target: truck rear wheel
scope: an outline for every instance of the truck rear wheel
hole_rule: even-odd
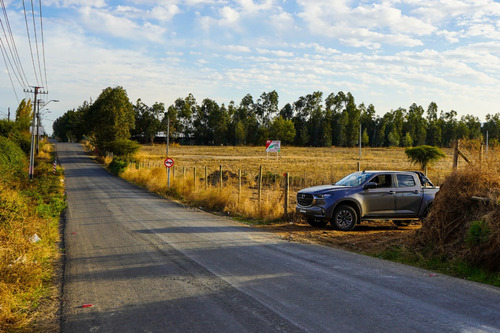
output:
[[[348,205],[341,205],[335,209],[331,222],[332,225],[337,229],[343,231],[347,231],[351,230],[356,226],[357,222],[357,215],[356,210],[352,207]]]

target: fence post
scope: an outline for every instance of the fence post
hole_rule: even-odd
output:
[[[241,169],[239,169],[238,172],[238,204],[240,203],[241,197]]]
[[[289,200],[289,173],[285,173],[285,189],[284,212],[284,216],[285,220],[288,216]]]
[[[458,157],[459,143],[458,138],[455,142],[454,154],[453,159],[453,169],[457,169],[458,165]]]
[[[219,170],[219,183],[220,191],[222,191],[222,183],[223,179],[222,174],[222,165],[220,165]]]
[[[259,211],[261,207],[262,187],[262,165],[261,165],[259,170],[258,183],[258,199]]]
[[[208,181],[207,176],[208,178],[207,174],[208,176],[207,170],[207,166],[205,166],[205,180],[204,178],[205,184],[205,189],[207,189]]]
[[[193,179],[194,189],[192,190],[196,191],[196,167],[194,167],[193,170]]]

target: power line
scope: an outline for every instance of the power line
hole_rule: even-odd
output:
[[[31,8],[32,12],[33,28],[34,35],[36,50],[36,54],[38,63],[38,67],[40,76],[40,83],[43,83],[42,71],[41,67],[40,58],[40,54],[38,44],[37,30],[37,26],[35,20],[35,11],[33,3],[33,0],[31,0]]]
[[[5,23],[1,20],[0,21],[5,38],[5,42],[8,46],[9,52],[7,52],[7,49],[2,42],[5,52],[5,54],[8,59],[12,69],[16,77],[20,84],[23,88],[27,88],[29,85],[24,70],[22,66],[17,48],[10,25],[5,5],[3,0],[0,0],[2,6]],[[8,56],[10,52],[10,57]],[[12,63],[13,60],[14,66]],[[12,61],[10,60],[12,57]]]
[[[4,52],[3,42],[1,38],[0,41],[1,43],[2,41],[2,46],[1,48],[2,54],[7,70],[8,74],[11,84],[12,88],[13,88],[16,99],[19,105],[19,99],[15,88],[12,79],[8,65],[7,66],[6,56]]]
[[[48,91],[47,71],[46,68],[46,63],[45,50],[44,41],[43,24],[42,7],[41,0],[39,0],[40,21],[40,26],[42,43],[42,47],[43,63],[44,68],[45,86]]]
[[[23,6],[25,21],[28,39],[31,56],[32,63],[35,77],[35,80],[38,86],[39,86],[40,81],[39,81],[36,69],[35,63],[32,46],[28,21],[26,9],[25,5],[25,1],[23,0]]]
[[[40,90],[42,82],[46,88],[48,86],[44,36],[43,25],[42,4],[41,0],[38,1],[39,8],[36,8],[36,2],[31,0],[31,17],[28,21],[28,13],[25,0],[23,0],[23,7],[26,30],[36,86],[35,90],[41,95],[48,93]],[[3,12],[4,20],[0,20],[1,27],[5,38],[0,38],[0,47],[11,83],[18,102],[19,98],[16,92],[13,76],[14,76],[27,95],[34,91],[29,91],[29,81],[26,76],[16,45],[10,25],[4,0],[0,0]],[[39,22],[37,22],[36,10],[39,10]],[[36,97],[33,103],[37,104]]]

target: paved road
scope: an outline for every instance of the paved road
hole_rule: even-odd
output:
[[[170,202],[110,175],[86,156],[78,144],[57,144],[60,161],[65,169],[68,205],[65,238],[67,253],[63,302],[62,332],[387,332],[500,332],[500,289],[433,274],[429,272],[326,247],[289,242],[232,221]]]

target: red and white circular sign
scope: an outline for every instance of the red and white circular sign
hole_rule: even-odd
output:
[[[168,168],[172,167],[174,164],[174,162],[172,158],[166,158],[164,161],[164,165]]]

